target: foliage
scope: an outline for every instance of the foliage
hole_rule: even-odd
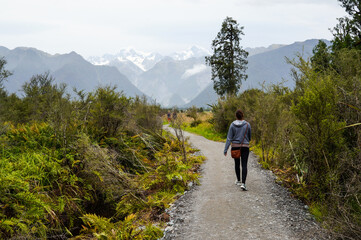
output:
[[[319,40],[318,44],[314,47],[313,51],[313,55],[310,60],[311,60],[311,64],[314,70],[320,72],[318,71],[323,71],[327,70],[330,66],[331,62],[331,54],[325,42],[321,40]]]
[[[349,15],[349,17],[338,18],[339,22],[334,28],[332,32],[334,37],[332,44],[332,50],[335,52],[343,48],[356,49],[361,50],[361,0],[339,0],[339,1]]]
[[[186,138],[184,134],[184,132],[182,128],[184,123],[184,114],[180,115],[175,118],[173,114],[172,124],[171,125],[174,131],[176,137],[180,143],[180,149],[183,154],[183,161],[187,162],[186,148],[185,141],[186,143]]]
[[[82,217],[85,224],[83,232],[91,232],[96,239],[122,239],[126,240],[137,239],[159,239],[163,235],[162,231],[158,228],[148,223],[143,230],[135,220],[135,215],[133,214],[126,217],[124,221],[114,223],[110,221],[110,219],[100,217],[96,215],[91,214],[87,214]],[[78,237],[75,239],[81,239],[84,237]]]
[[[7,98],[8,93],[6,91],[4,87],[4,83],[11,74],[12,73],[5,69],[6,61],[4,58],[0,58],[0,122],[5,114],[6,114],[7,110],[8,103]]]
[[[264,89],[265,93],[258,93],[260,98],[255,101],[253,108],[249,114],[251,117],[252,123],[251,121],[253,139],[258,143],[262,151],[261,157],[262,161],[268,164],[272,164],[276,163],[281,166],[285,165],[283,159],[289,155],[289,151],[285,150],[285,147],[288,146],[288,141],[291,134],[294,130],[291,123],[293,119],[292,115],[289,111],[289,100],[290,90],[282,85],[274,85],[271,87]]]
[[[195,122],[197,119],[198,121],[198,111],[197,107],[193,106],[189,108],[188,108],[186,112],[186,115],[189,117],[193,118]]]
[[[6,109],[1,116],[0,129],[0,239],[18,238],[35,239],[55,238],[64,239],[71,237],[78,239],[90,238],[121,239],[158,239],[163,235],[162,229],[169,217],[164,210],[181,194],[187,189],[190,181],[197,182],[198,176],[197,170],[203,161],[203,157],[192,155],[196,150],[189,147],[188,143],[166,134],[162,130],[159,105],[148,103],[146,98],[127,98],[113,87],[102,87],[90,93],[76,91],[78,98],[71,100],[65,93],[65,86],[57,86],[49,73],[33,76],[23,87],[24,95],[21,99],[15,95],[2,95],[1,101],[6,104]]]
[[[120,93],[115,91],[115,87],[107,87],[103,88],[98,88],[95,93],[89,96],[90,100],[89,117],[89,123],[91,135],[95,135],[99,140],[105,137],[114,137],[118,136],[119,132],[124,126],[125,122],[129,119],[129,114],[128,109],[130,104],[130,100]]]
[[[296,70],[293,75],[296,81],[296,87],[292,90],[279,85],[266,86],[261,90],[252,89],[226,99],[219,99],[218,103],[213,106],[213,125],[218,132],[226,134],[228,125],[234,120],[234,111],[240,107],[245,113],[245,119],[251,123],[252,129],[252,150],[259,155],[262,166],[272,170],[283,184],[290,188],[292,192],[309,205],[311,210],[324,225],[333,230],[341,237],[355,239],[361,234],[361,206],[359,200],[361,196],[361,107],[359,100],[361,96],[361,51],[354,49],[342,49],[331,55],[321,42],[315,50],[315,55],[310,62],[301,57],[291,62]],[[322,61],[329,58],[329,62]]]
[[[5,69],[5,66],[7,62],[6,61],[4,58],[0,58],[0,90],[4,91],[3,90],[4,88],[3,84],[6,79],[10,76],[11,76],[12,73]]]
[[[213,54],[210,56],[205,58],[207,64],[211,66],[212,70],[212,79],[214,83],[214,89],[219,96],[230,95],[237,93],[242,83],[242,81],[247,79],[246,71],[248,62],[246,59],[248,54],[240,45],[241,35],[244,35],[243,31],[243,27],[240,27],[236,20],[235,20],[230,17],[228,17],[223,21],[221,29],[212,43]]]
[[[92,233],[97,237],[102,236],[102,237],[122,239],[156,239],[162,236],[162,232],[156,227],[149,225],[152,222],[164,221],[169,218],[164,212],[181,192],[182,194],[188,187],[187,183],[190,181],[197,181],[198,175],[196,172],[203,160],[203,157],[198,157],[191,155],[187,157],[188,161],[183,161],[180,143],[174,137],[165,143],[164,147],[161,151],[157,152],[153,160],[147,159],[144,155],[143,163],[147,168],[148,171],[144,174],[129,176],[132,186],[129,186],[116,204],[116,211],[113,217],[114,220],[119,220],[110,225],[111,219],[90,215],[86,215],[83,219],[88,226],[82,230],[84,235]],[[188,153],[193,153],[195,149],[188,149]],[[144,228],[140,227],[145,225],[144,222],[149,224]],[[164,136],[168,139],[171,136]]]
[[[147,100],[145,96],[141,97],[136,96],[131,105],[132,113],[132,118],[136,119],[135,120],[135,124],[140,128],[139,132],[145,129],[149,131],[155,132],[159,132],[162,128],[160,124],[160,118],[159,120],[160,112],[160,106],[155,104],[156,103],[151,104],[147,104]]]
[[[64,233],[74,226],[74,220],[81,215],[82,210],[78,203],[84,198],[88,198],[87,188],[82,188],[82,180],[78,178],[72,170],[77,164],[73,157],[71,151],[67,152],[60,148],[59,143],[55,137],[53,129],[47,124],[35,124],[30,126],[25,125],[17,128],[11,126],[0,138],[2,153],[0,161],[1,165],[0,172],[0,176],[1,180],[0,189],[1,218],[0,233],[1,238],[10,238],[11,236],[26,237],[26,238],[37,237],[45,238],[49,233],[58,231],[56,230],[62,227]]]
[[[48,73],[37,75],[32,77],[29,82],[26,82],[23,86],[23,91],[25,96],[23,100],[23,109],[26,111],[23,111],[20,121],[24,123],[31,121],[41,121],[56,120],[62,117],[60,112],[62,112],[62,108],[66,106],[67,101],[65,96],[65,92],[66,86],[64,85],[58,86],[54,83],[55,79],[48,74]]]
[[[213,116],[213,112],[207,111],[207,112],[202,109],[198,109],[197,112],[197,121],[195,125],[194,123],[194,119],[190,117],[188,117],[188,110],[184,113],[179,113],[179,118],[183,121],[179,122],[182,124],[179,127],[188,132],[194,133],[202,136],[210,140],[217,141],[226,141],[224,140],[226,136],[224,133],[220,133],[215,130],[213,122],[214,122]],[[164,115],[163,118],[166,119],[166,115]]]
[[[344,144],[343,133],[340,129],[345,126],[344,122],[339,120],[336,112],[338,99],[335,83],[329,76],[320,76],[315,73],[310,73],[308,83],[303,96],[298,98],[298,103],[293,106],[292,111],[296,115],[299,137],[298,141],[301,145],[297,146],[299,157],[307,166],[307,182],[315,184],[315,192],[328,192],[332,189],[317,189],[333,185],[327,181],[333,181],[334,174],[334,170],[338,168],[338,160],[341,154],[344,150]],[[322,198],[322,193],[317,196]]]
[[[199,118],[198,115],[198,110],[195,106],[191,106],[193,107],[188,108],[186,112],[186,115],[189,117],[193,118],[193,120],[190,125],[192,126],[190,127],[195,127],[201,123],[201,120],[197,119]]]
[[[215,130],[221,133],[227,133],[230,125],[235,119],[235,114],[236,110],[240,108],[240,103],[239,98],[235,96],[232,96],[225,99],[219,99],[217,103],[213,105],[212,106],[213,118],[212,123],[213,121]]]
[[[206,122],[201,122],[195,126],[189,125],[188,127],[187,124],[184,128],[186,131],[200,135],[206,138],[207,139],[215,141],[225,141],[226,135],[224,134],[220,134],[219,132],[215,131],[213,125],[208,121],[204,121]]]

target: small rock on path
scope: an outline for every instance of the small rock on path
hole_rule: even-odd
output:
[[[202,168],[202,177],[199,186],[195,186],[178,200],[169,210],[171,220],[168,224],[163,239],[218,239],[281,239],[332,239],[329,235],[319,226],[301,201],[292,198],[287,190],[275,182],[275,177],[271,171],[265,170],[260,167],[254,154],[250,153],[248,164],[248,175],[246,184],[249,191],[242,191],[235,183],[234,162],[229,153],[226,158],[223,154],[224,143],[216,142],[208,140],[203,137],[185,132],[186,136],[194,147],[198,148],[207,159]],[[164,128],[172,132],[172,128]]]

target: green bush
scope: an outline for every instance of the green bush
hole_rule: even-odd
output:
[[[72,222],[81,214],[81,210],[77,205],[80,198],[86,196],[85,189],[79,188],[81,184],[81,180],[74,174],[68,164],[75,166],[76,162],[67,162],[67,157],[71,156],[71,152],[64,156],[64,151],[58,147],[56,139],[54,137],[54,130],[47,124],[36,124],[29,126],[24,126],[17,128],[13,127],[0,137],[0,141],[3,153],[0,158],[0,205],[2,206],[0,210],[1,221],[0,228],[0,234],[1,238],[7,238],[14,236],[29,238],[43,238],[47,237],[49,233],[61,227],[64,233],[73,226]]]
[[[162,131],[162,121],[160,117],[161,115],[160,106],[156,104],[152,104],[148,103],[148,101],[144,95],[141,99],[141,97],[135,97],[132,101],[131,107],[132,111],[131,110],[132,117],[135,121],[135,125],[134,130],[136,132],[141,132],[145,130],[148,131],[152,132],[159,133]]]
[[[90,100],[89,105],[89,115],[87,124],[89,133],[93,136],[99,141],[105,137],[114,137],[118,136],[121,130],[125,128],[127,122],[130,117],[129,109],[130,103],[130,99],[129,99],[121,93],[115,91],[116,87],[106,87],[104,88],[99,88],[93,93],[89,95]]]
[[[14,94],[8,95],[1,85],[9,73],[3,70],[4,61],[0,60],[0,233],[0,239],[40,239],[55,238],[64,239],[70,237],[77,239],[92,238],[109,239],[159,239],[163,234],[161,229],[169,218],[164,211],[187,187],[188,181],[197,181],[197,170],[204,159],[191,155],[195,150],[190,148],[188,144],[164,134],[160,116],[161,110],[159,105],[148,102],[145,97],[128,98],[114,87],[101,87],[90,93],[75,90],[78,98],[72,99],[65,93],[65,85],[57,86],[49,74],[36,75],[23,85],[24,97],[20,98]]]
[[[261,90],[250,89],[238,95],[219,100],[213,107],[214,118],[211,122],[216,130],[222,134],[226,133],[230,124],[234,119],[234,112],[239,108],[245,112],[245,119],[251,123],[253,144],[252,148],[260,157],[263,166],[274,171],[292,191],[308,204],[312,206],[312,212],[329,228],[351,239],[356,239],[361,233],[361,206],[359,200],[361,196],[361,123],[361,51],[353,49],[343,49],[331,54],[325,49],[319,49],[317,59],[313,58],[312,64],[301,57],[296,60],[289,61],[295,68],[292,73],[297,86],[292,90],[279,85],[266,86]]]

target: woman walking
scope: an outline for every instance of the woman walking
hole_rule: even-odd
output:
[[[239,108],[236,112],[236,120],[231,123],[228,133],[224,151],[224,155],[227,156],[227,152],[230,145],[231,147],[232,158],[234,158],[235,166],[235,170],[237,179],[235,183],[236,185],[241,186],[241,190],[247,191],[246,184],[245,186],[247,174],[247,167],[249,152],[249,143],[251,139],[251,127],[249,123],[243,119],[244,115],[242,111]],[[240,176],[240,163],[242,166],[242,182]]]

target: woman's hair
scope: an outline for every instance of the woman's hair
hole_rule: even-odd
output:
[[[239,109],[238,109],[235,114],[237,119],[240,120],[242,120],[244,115],[242,111]]]

